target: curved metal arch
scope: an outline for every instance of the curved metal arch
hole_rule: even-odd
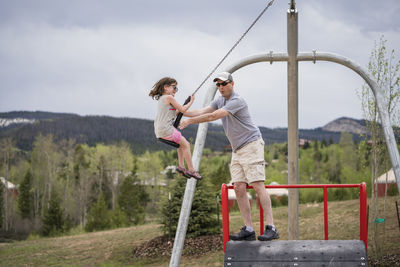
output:
[[[383,128],[386,142],[396,179],[399,193],[400,191],[400,158],[393,130],[388,112],[385,107],[386,103],[383,93],[376,82],[366,70],[350,59],[337,54],[325,52],[318,52],[314,51],[310,53],[304,52],[298,53],[297,57],[297,61],[312,61],[315,63],[316,60],[323,61],[328,61],[338,63],[351,69],[361,76],[371,88],[375,97],[375,101],[377,105]],[[261,62],[288,61],[288,53],[270,53],[262,53],[246,57],[227,68],[226,71],[232,73],[241,68],[248,65]],[[217,89],[213,84],[209,89],[204,105],[205,106],[211,102],[215,95]]]
[[[398,190],[400,193],[400,158],[398,149],[394,133],[391,124],[390,119],[390,115],[386,108],[387,104],[383,93],[379,86],[376,82],[366,70],[356,63],[349,59],[340,55],[334,54],[332,53],[320,52],[315,54],[316,60],[328,61],[337,63],[345,66],[351,69],[361,76],[371,88],[375,98],[375,103],[377,104],[378,110],[380,116],[385,138],[392,165],[396,179]],[[297,57],[297,61],[312,61],[314,57],[314,53],[299,53]]]
[[[313,51],[312,53],[306,53],[302,52],[297,54],[297,61],[312,61],[315,63],[316,60],[334,62],[345,66],[351,69],[360,75],[367,83],[373,91],[381,119],[385,137],[388,149],[395,175],[399,192],[400,192],[400,158],[392,127],[390,122],[389,115],[385,108],[385,100],[383,94],[378,85],[366,71],[356,63],[349,59],[340,55],[330,53]],[[197,180],[193,179],[189,179],[186,186],[174,244],[170,262],[170,266],[179,266],[182,251],[190,214],[194,193],[196,186]],[[251,64],[262,62],[288,61],[289,58],[287,53],[274,53],[268,52],[245,57],[224,70],[232,73],[241,68]],[[195,169],[199,169],[201,158],[205,143],[208,127],[208,123],[201,123],[198,128],[192,159]],[[209,105],[215,96],[217,88],[214,84],[208,88],[203,105],[204,107]]]

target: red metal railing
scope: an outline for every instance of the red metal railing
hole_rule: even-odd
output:
[[[325,240],[328,240],[328,216],[327,193],[327,188],[360,188],[360,240],[364,241],[367,250],[367,198],[366,185],[364,182],[360,184],[331,184],[313,185],[315,184],[307,185],[266,185],[265,188],[323,188],[324,198],[324,226]],[[233,186],[229,186],[225,184],[222,184],[221,192],[222,204],[222,211],[223,233],[223,250],[225,251],[226,242],[230,241],[229,240],[229,217],[228,194],[228,190],[234,188]],[[262,207],[260,205],[260,234],[262,235],[264,231],[264,216]],[[247,186],[248,189],[252,189],[252,186]]]

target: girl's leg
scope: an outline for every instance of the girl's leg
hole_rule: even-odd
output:
[[[178,166],[182,168],[185,168],[183,154],[182,144],[177,150],[178,158]]]
[[[183,157],[186,162],[189,171],[194,171],[194,169],[192,161],[190,148],[190,144],[186,139],[186,138],[182,136],[179,145],[180,143],[180,148],[178,149],[182,149],[182,153]]]

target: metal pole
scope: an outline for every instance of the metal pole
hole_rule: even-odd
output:
[[[222,184],[221,191],[222,212],[222,216],[223,234],[223,250],[225,253],[226,244],[229,240],[229,206],[228,191],[228,187],[226,184]]]
[[[325,186],[323,187],[324,203],[324,232],[325,240],[327,240],[329,239],[328,228],[328,204],[327,187]]]
[[[288,184],[298,184],[298,103],[298,63],[296,58],[298,50],[298,14],[295,6],[295,2],[291,0],[290,7],[287,12],[287,35],[288,63],[287,67],[288,75]],[[298,239],[298,208],[299,196],[298,189],[289,189],[288,202],[288,240]]]
[[[168,207],[169,223],[169,239],[171,239],[171,194],[169,191],[168,196],[168,201],[169,205]]]
[[[177,229],[174,242],[173,250],[171,256],[170,262],[170,266],[176,267],[179,266],[180,262],[181,255],[186,234],[193,200],[195,190],[197,182],[197,180],[193,178],[188,179],[186,186],[183,200]],[[198,128],[195,145],[193,152],[192,159],[195,170],[199,170],[201,158],[205,142],[207,132],[208,128],[208,123],[201,123]],[[216,91],[216,86],[213,84],[208,91],[204,102],[204,106],[208,106],[211,102],[215,95]]]
[[[366,248],[367,251],[368,249],[368,226],[367,221],[368,223],[367,216],[367,201],[366,184],[367,183],[363,182],[360,187],[360,240],[363,240],[365,244]]]

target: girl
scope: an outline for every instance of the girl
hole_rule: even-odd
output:
[[[192,95],[189,103],[183,106],[178,103],[174,97],[175,93],[178,91],[177,82],[175,79],[168,77],[164,77],[155,84],[149,94],[152,98],[158,100],[158,108],[156,117],[154,121],[155,134],[157,138],[165,139],[179,144],[181,146],[177,149],[178,157],[178,166],[176,169],[179,173],[188,178],[192,177],[199,180],[203,177],[197,172],[194,169],[191,157],[190,144],[177,129],[172,126],[177,112],[185,113],[191,106],[194,100],[194,95]],[[188,169],[187,171],[185,168],[184,160],[186,162]]]

